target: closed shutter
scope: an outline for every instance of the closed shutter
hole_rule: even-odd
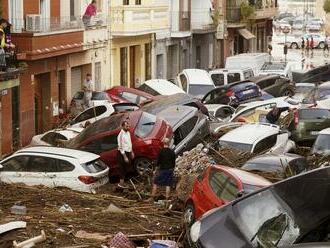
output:
[[[71,69],[71,95],[74,96],[76,92],[81,91],[82,87],[82,74],[81,67],[75,67]]]

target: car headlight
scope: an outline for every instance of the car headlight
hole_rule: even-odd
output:
[[[202,222],[199,221],[195,222],[192,226],[190,230],[190,237],[192,241],[192,242],[196,243],[198,241],[201,227],[201,223]]]

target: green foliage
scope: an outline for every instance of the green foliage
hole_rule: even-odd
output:
[[[325,0],[323,7],[323,8],[326,13],[330,13],[330,0]]]
[[[244,22],[245,21],[249,18],[255,14],[255,8],[247,3],[248,2],[242,2],[240,6],[241,11],[241,15]]]

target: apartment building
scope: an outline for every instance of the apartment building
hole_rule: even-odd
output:
[[[19,88],[17,93],[19,105],[18,126],[19,145],[23,146],[29,143],[33,135],[44,132],[56,126],[60,112],[65,111],[74,94],[80,90],[86,73],[92,73],[98,91],[109,87],[110,75],[108,68],[110,64],[108,53],[108,42],[107,17],[108,11],[107,0],[98,0],[98,11],[97,15],[88,26],[84,26],[81,19],[86,7],[90,1],[82,0],[1,0],[3,15],[12,25],[12,41],[16,46],[22,60],[27,63],[28,69],[21,74]]]

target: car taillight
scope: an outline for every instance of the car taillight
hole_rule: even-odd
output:
[[[299,120],[298,111],[295,111],[294,114],[294,125],[296,128],[299,122]]]
[[[87,184],[91,184],[96,182],[98,180],[94,177],[90,176],[79,176],[78,178],[82,183]]]
[[[226,96],[230,97],[234,96],[234,91],[230,90],[226,93]]]

